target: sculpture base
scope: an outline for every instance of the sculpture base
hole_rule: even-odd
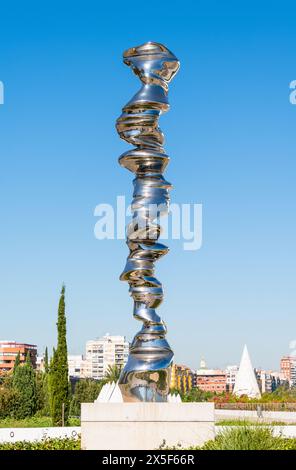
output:
[[[180,445],[184,448],[200,445],[209,440],[214,438],[214,403],[82,403],[81,408],[81,447],[85,450],[150,450],[157,449],[163,445],[170,447]]]

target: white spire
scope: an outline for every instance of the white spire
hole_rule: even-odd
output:
[[[204,357],[202,357],[200,361],[200,369],[206,369],[206,363]]]
[[[245,395],[251,398],[260,398],[261,395],[259,389],[248,351],[246,344],[244,347],[239,369],[237,374],[234,388],[233,393],[238,396]]]

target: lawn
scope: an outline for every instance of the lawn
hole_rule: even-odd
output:
[[[41,417],[37,416],[32,417],[21,420],[17,420],[13,418],[7,418],[0,420],[0,428],[14,428],[37,427],[52,427],[52,422],[50,417],[46,416]],[[80,426],[80,419],[74,417],[69,419],[69,426]]]
[[[296,425],[296,422],[288,422],[274,421],[270,422],[254,420],[234,419],[230,420],[224,420],[216,421],[215,424],[217,426],[283,426]]]

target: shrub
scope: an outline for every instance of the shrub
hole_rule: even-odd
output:
[[[280,446],[280,450],[296,450],[296,439],[294,438],[281,438]]]
[[[273,436],[272,429],[268,427],[258,426],[251,427],[249,426],[236,426],[238,427],[227,429],[223,429],[222,433],[219,433],[214,440],[209,441],[200,449],[205,450],[292,450],[296,449],[296,439],[288,439]]]
[[[59,439],[57,438],[53,439],[48,438],[41,441],[27,442],[29,441],[20,441],[13,443],[0,443],[0,450],[80,450],[80,439],[72,439],[74,438]]]

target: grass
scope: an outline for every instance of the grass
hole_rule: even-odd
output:
[[[222,433],[218,434],[215,439],[207,442],[201,447],[195,449],[204,450],[296,450],[296,438],[285,438],[274,436],[270,427],[242,425],[227,429],[226,427]]]
[[[217,421],[216,420],[215,425],[220,426],[279,426],[296,425],[296,422],[288,422],[274,421],[270,422],[255,420],[237,419],[233,419],[231,420],[225,420]]]
[[[0,420],[0,428],[16,428],[29,427],[27,428],[34,427],[51,427],[52,423],[51,418],[46,416],[41,417],[39,416],[35,416],[21,420],[17,420],[13,418],[7,418]],[[80,426],[80,418],[69,418],[69,426]]]
[[[281,436],[274,436],[272,428],[269,426],[260,426],[240,425],[229,428],[225,427],[213,440],[208,441],[202,446],[195,446],[185,449],[179,444],[173,447],[167,446],[165,440],[159,449],[174,450],[216,450],[292,450],[296,450],[296,438],[285,438]]]

